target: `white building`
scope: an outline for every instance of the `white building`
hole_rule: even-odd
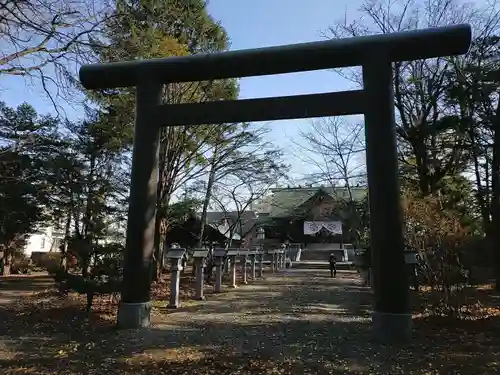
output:
[[[25,247],[23,251],[26,256],[30,258],[32,254],[38,252],[58,252],[60,244],[64,237],[64,231],[59,230],[52,226],[47,226],[49,227],[42,228],[30,236],[27,241]]]
[[[31,257],[33,253],[48,252],[60,252],[60,247],[65,235],[64,230],[52,225],[44,227],[42,227],[37,231],[31,235],[30,235],[23,250],[26,257]],[[125,226],[119,222],[110,222],[108,225],[108,229],[109,235],[103,240],[98,242],[104,244],[114,242],[125,244]]]

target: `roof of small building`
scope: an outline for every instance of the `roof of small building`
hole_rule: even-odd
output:
[[[259,222],[259,214],[255,211],[246,211],[242,212],[234,211],[208,211],[206,218],[206,223],[210,225],[215,228],[214,226],[220,226],[221,222],[226,219],[233,223],[239,220],[239,224],[236,225],[235,232],[242,236],[244,236],[251,231],[254,226]],[[201,212],[197,215],[201,216]]]

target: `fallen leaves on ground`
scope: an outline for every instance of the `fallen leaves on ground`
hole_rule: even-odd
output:
[[[91,314],[84,312],[85,298],[74,294],[62,298],[52,289],[22,292],[17,302],[0,306],[0,320],[5,323],[0,326],[0,366],[3,375],[16,374],[157,374],[161,373],[199,375],[208,374],[388,374],[494,374],[499,372],[500,350],[499,300],[490,288],[478,288],[478,302],[469,313],[477,319],[450,321],[440,317],[425,315],[425,293],[415,300],[421,313],[415,319],[415,341],[408,346],[394,347],[376,345],[369,340],[369,327],[361,323],[333,323],[325,319],[316,321],[312,317],[288,321],[268,321],[267,326],[213,320],[205,324],[188,321],[182,324],[165,314],[164,321],[172,326],[167,330],[153,329],[149,331],[133,330],[118,331],[114,329],[117,300],[106,296],[96,298]],[[355,293],[342,295],[328,292],[329,285],[315,281],[314,286],[289,283],[287,297],[273,297],[268,302],[262,298],[254,301],[256,306],[274,303],[272,310],[280,306],[307,311],[312,314],[314,305],[311,299],[331,298],[341,305],[348,298],[358,298]],[[167,276],[153,286],[152,294],[158,301],[169,301],[169,281]],[[181,297],[186,303],[193,294],[194,279],[185,273],[181,283]],[[236,306],[237,301],[226,300],[220,307]],[[245,314],[251,314],[253,307],[245,307]]]

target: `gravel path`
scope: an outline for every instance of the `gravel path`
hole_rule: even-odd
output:
[[[352,348],[349,338],[353,333],[363,339],[367,333],[366,326],[369,320],[370,291],[366,288],[360,287],[355,273],[334,279],[328,278],[328,272],[320,270],[308,271],[297,270],[266,277],[265,281],[250,282],[235,289],[227,289],[221,294],[208,296],[206,301],[194,303],[173,312],[162,310],[153,320],[155,329],[181,331],[183,345],[210,345],[214,350],[249,355],[257,354],[266,357],[280,359],[298,356],[307,356],[311,353],[320,351],[327,355],[331,348],[339,348],[346,353],[352,353]]]
[[[356,272],[340,272],[338,278],[330,279],[328,270],[292,270],[274,275],[267,274],[266,279],[241,286],[236,289],[227,289],[220,295],[208,295],[206,301],[190,303],[176,311],[159,309],[153,318],[154,328],[147,333],[135,335],[135,345],[148,356],[179,364],[185,374],[195,370],[198,363],[209,363],[219,370],[213,373],[316,374],[494,374],[500,373],[498,348],[489,347],[492,355],[484,356],[487,346],[461,346],[461,335],[443,337],[416,329],[414,342],[403,347],[385,346],[371,342],[370,317],[372,297],[370,289],[362,286]],[[185,355],[191,360],[186,368]]]
[[[277,368],[295,368],[299,363],[302,373],[330,373],[335,370],[360,372],[369,369],[371,346],[362,344],[369,342],[369,312],[371,297],[369,289],[361,287],[356,273],[342,273],[337,279],[331,279],[327,270],[292,270],[273,275],[268,273],[265,280],[252,282],[234,289],[227,288],[219,295],[209,294],[205,301],[188,303],[175,310],[157,309],[153,318],[153,329],[148,332],[136,332],[133,337],[127,336],[144,355],[171,361],[179,360],[188,354],[193,361],[209,357],[230,363],[253,360],[270,364],[276,363]],[[354,342],[363,343],[355,347]],[[165,351],[165,345],[170,349]]]
[[[153,314],[153,327],[148,330],[109,331],[84,337],[47,337],[44,344],[33,341],[7,345],[16,347],[16,356],[0,361],[5,374],[141,374],[235,374],[421,374],[499,374],[500,346],[490,340],[498,334],[483,334],[466,339],[458,333],[444,337],[416,326],[415,340],[407,346],[385,346],[374,344],[370,339],[370,320],[371,290],[361,286],[356,273],[342,271],[337,279],[331,279],[327,270],[290,270],[273,275],[268,272],[265,280],[256,281],[216,295],[210,293],[211,288],[207,285],[207,299],[203,301],[185,301],[179,309],[169,311],[156,302]]]
[[[42,292],[46,289],[51,287],[53,283],[52,278],[49,277],[46,272],[35,272],[30,275],[20,275],[0,276],[0,306],[9,304],[14,302],[20,298],[27,297],[36,293]]]

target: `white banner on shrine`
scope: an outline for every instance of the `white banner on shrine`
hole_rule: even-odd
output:
[[[304,235],[313,235],[319,232],[324,228],[333,234],[342,234],[342,226],[341,222],[337,221],[304,221]]]

